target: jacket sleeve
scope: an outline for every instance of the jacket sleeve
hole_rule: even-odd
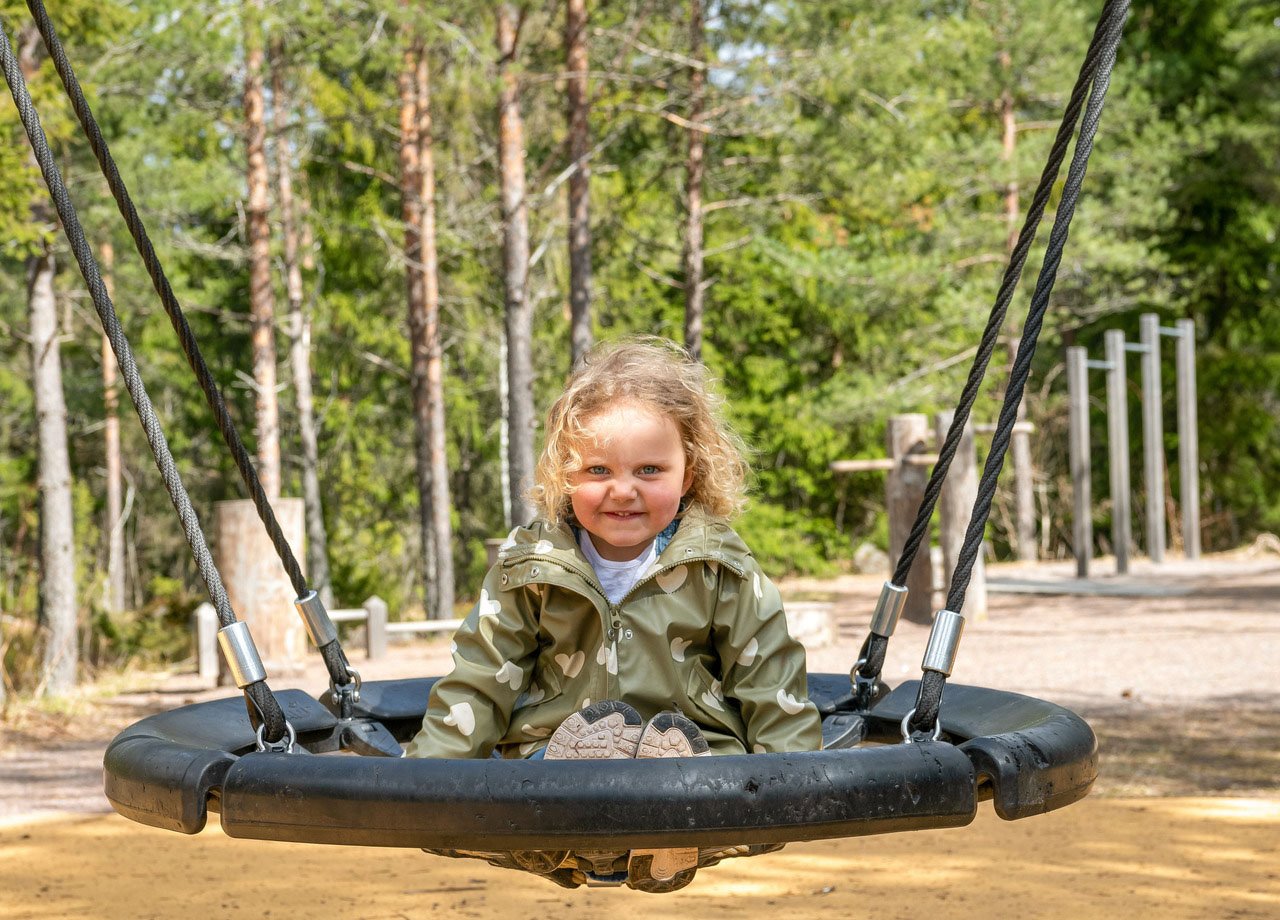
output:
[[[478,601],[454,635],[453,670],[433,685],[421,730],[405,748],[407,757],[468,758],[487,758],[506,732],[515,703],[530,682],[538,648],[537,588],[526,587],[510,591],[500,590],[500,564],[488,572]]]
[[[816,750],[821,748],[821,721],[815,704],[808,699],[805,648],[789,634],[780,592],[751,559],[744,579],[724,572],[715,620],[715,640],[722,667],[724,695],[738,703],[747,730],[746,748],[753,753],[765,753]]]

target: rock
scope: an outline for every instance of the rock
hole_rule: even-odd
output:
[[[889,555],[869,542],[864,541],[856,547],[853,556],[853,572],[861,574],[890,575]]]
[[[826,602],[786,602],[785,611],[789,634],[808,649],[815,649],[827,646],[833,642],[834,634],[832,623],[833,604]]]

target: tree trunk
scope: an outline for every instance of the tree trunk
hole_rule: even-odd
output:
[[[1034,477],[1029,434],[1024,430],[1015,430],[1011,443],[1011,462],[1014,478],[1015,533],[1013,541],[1017,558],[1021,561],[1035,561],[1037,557],[1035,517]],[[1005,194],[1006,251],[1011,254],[1018,240],[1019,190],[1015,160],[1017,131],[1013,89],[1007,84],[1001,94],[1000,105],[1002,124],[1002,158],[1006,166],[1008,177]],[[1010,327],[1009,365],[1011,371],[1021,339],[1015,319]],[[999,52],[999,61],[1007,80],[1011,80],[1012,58],[1007,49]],[[1021,423],[1026,417],[1025,396],[1018,406],[1016,420]]]
[[[454,596],[451,509],[446,444],[443,350],[440,323],[440,305],[436,232],[434,146],[429,59],[425,48],[419,47],[416,69],[417,136],[421,217],[421,265],[423,300],[423,343],[426,359],[424,397],[427,419],[427,446],[430,486],[430,526],[435,567],[435,603],[429,612],[438,619],[453,617]],[[418,399],[415,379],[415,404]]]
[[[592,345],[591,298],[592,264],[589,213],[589,114],[588,59],[586,39],[587,17],[584,0],[566,0],[565,31],[566,62],[568,71],[567,86],[569,150],[573,168],[568,184],[568,236],[570,279],[570,340],[572,361],[575,368]]]
[[[299,258],[298,232],[295,210],[288,125],[289,109],[285,77],[284,44],[277,38],[271,45],[271,66],[274,132],[276,136],[278,202],[283,240],[283,253],[289,314],[290,362],[295,394],[302,455],[302,480],[307,550],[308,583],[327,607],[332,608],[334,602],[327,555],[327,541],[318,471],[318,442],[314,414],[310,364],[310,322],[304,311],[302,273]]]
[[[72,484],[67,441],[67,416],[62,384],[54,286],[55,263],[50,246],[46,243],[42,254],[27,259],[27,272],[34,399],[38,425],[38,486],[41,498],[40,532],[41,540],[40,621],[43,644],[41,688],[44,694],[54,696],[65,694],[75,687],[78,658]]]
[[[703,275],[703,194],[705,143],[705,130],[701,123],[705,104],[705,69],[699,65],[705,57],[705,41],[702,0],[690,0],[689,55],[697,64],[690,67],[689,79],[688,148],[686,167],[686,221],[682,261],[683,265],[685,308],[684,338],[686,347],[695,359],[701,360],[703,333],[704,292]]]
[[[410,382],[413,411],[416,483],[419,501],[420,571],[424,593],[424,606],[430,618],[438,608],[436,558],[432,525],[432,488],[429,443],[430,418],[426,393],[427,364],[425,299],[422,244],[421,168],[418,135],[419,120],[416,95],[417,71],[421,42],[410,25],[403,32],[404,46],[398,82],[400,101],[400,159],[402,202],[402,221],[404,225],[407,321],[410,347]]]
[[[507,341],[504,335],[499,344],[499,366],[498,381],[500,412],[499,441],[500,463],[500,483],[503,512],[504,530],[511,528],[513,521],[513,513],[511,497],[510,435],[510,415],[509,380],[507,354]]]
[[[104,454],[106,474],[106,518],[103,526],[107,537],[106,582],[104,588],[104,608],[111,613],[120,613],[125,608],[125,561],[122,510],[122,463],[120,443],[120,423],[118,415],[118,389],[116,360],[108,338],[104,334],[101,345],[104,416]],[[114,299],[113,271],[114,253],[112,244],[104,241],[100,248],[102,275],[108,295]]]
[[[1002,159],[1006,166],[1008,178],[1005,189],[1006,252],[1011,253],[1016,245],[1019,228],[1019,199],[1020,189],[1013,157],[1016,151],[1016,116],[1014,107],[1012,89],[1006,86],[1002,93],[1000,103],[1003,133],[1002,138]],[[1000,52],[1000,63],[1007,71],[1011,66],[1011,58],[1008,52]]]
[[[928,434],[928,421],[925,415],[913,413],[891,416],[886,430],[888,456],[897,463],[886,479],[886,505],[889,523],[889,553],[891,570],[896,570],[914,519],[926,490],[928,475],[926,466],[906,462],[906,456],[923,452]],[[913,560],[904,585],[909,591],[902,615],[908,622],[930,624],[933,613],[933,583],[930,526]]]
[[[26,272],[32,364],[32,386],[37,423],[38,489],[40,496],[40,548],[39,629],[42,648],[41,693],[54,697],[71,691],[76,684],[78,656],[72,484],[67,437],[67,414],[62,379],[54,286],[55,262],[50,244],[45,240],[40,253],[26,258]],[[32,81],[38,69],[39,36],[34,27],[26,27],[18,38],[18,60],[25,80]],[[32,222],[47,225],[56,223],[47,205],[38,202],[32,206]]]
[[[257,471],[267,497],[273,499],[279,496],[281,483],[274,319],[274,297],[271,278],[269,214],[269,180],[265,142],[264,99],[262,77],[264,62],[262,27],[262,0],[247,0],[244,13],[245,77],[243,96],[247,160],[247,201],[246,216],[250,263],[249,294],[252,330],[253,372],[255,383],[257,435]]]
[[[523,18],[511,4],[499,4],[496,13],[496,31],[500,82],[498,155],[501,178],[501,203],[504,261],[504,283],[508,382],[509,468],[512,514],[515,524],[526,524],[533,518],[534,509],[526,494],[532,483],[534,460],[534,425],[532,349],[532,312],[527,297],[529,250],[527,206],[525,194],[525,157],[522,121],[519,108],[519,86],[516,64],[520,25]]]

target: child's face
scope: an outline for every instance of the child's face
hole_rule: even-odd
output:
[[[613,405],[586,421],[587,437],[581,447],[582,465],[570,478],[575,490],[571,496],[572,509],[579,524],[590,533],[597,551],[607,560],[624,561],[638,557],[676,516],[680,500],[692,484],[693,472],[688,467],[678,428],[672,419],[644,405],[632,401]]]

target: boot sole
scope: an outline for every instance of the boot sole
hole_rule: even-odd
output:
[[[697,848],[632,850],[628,861],[627,886],[637,890],[650,893],[666,893],[678,890],[690,884],[696,875],[699,853]]]
[[[544,756],[545,760],[591,760],[630,759],[635,758],[642,732],[643,719],[633,707],[616,700],[602,700],[570,716],[551,735]]]
[[[697,725],[679,713],[663,712],[654,717],[645,727],[640,737],[636,755],[637,758],[661,758],[700,756],[709,754],[709,745]]]

